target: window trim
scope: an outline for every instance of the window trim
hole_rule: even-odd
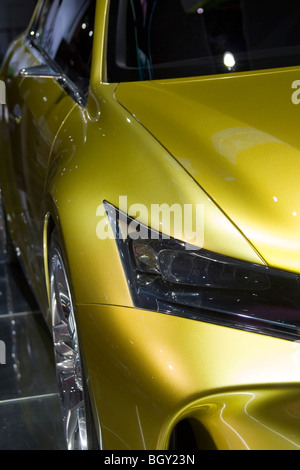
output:
[[[37,29],[46,0],[41,0],[31,26],[27,32],[25,40],[27,44],[31,49],[37,60],[50,67],[54,72],[58,73],[61,77],[60,79],[53,77],[66,93],[78,104],[83,108],[85,108],[87,104],[90,85],[90,79],[89,81],[89,85],[85,93],[79,88],[63,70],[61,66],[53,59],[49,55],[43,48],[36,38]],[[97,4],[97,0],[95,0],[95,11]]]

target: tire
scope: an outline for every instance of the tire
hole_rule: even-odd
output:
[[[56,228],[52,233],[50,240],[49,253],[50,306],[51,312],[55,366],[62,414],[63,424],[68,450],[90,450],[99,448],[94,425],[79,343],[76,315],[69,284],[66,267]]]

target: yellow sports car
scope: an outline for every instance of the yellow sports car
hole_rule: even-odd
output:
[[[69,449],[146,449],[150,450],[259,449],[300,449],[300,131],[300,6],[296,1],[218,0],[40,0],[28,30],[14,41],[4,58],[0,78],[6,84],[6,105],[1,106],[1,186],[9,232],[52,333],[65,436]]]

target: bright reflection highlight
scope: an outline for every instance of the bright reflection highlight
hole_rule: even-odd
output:
[[[233,68],[235,66],[236,62],[234,56],[231,52],[226,52],[223,57],[224,65],[229,68]]]
[[[250,450],[250,448],[246,442],[234,427],[232,426],[224,419],[223,414],[226,409],[226,404],[224,403],[220,413],[220,418],[223,423],[234,433],[243,444],[246,449],[249,450]]]

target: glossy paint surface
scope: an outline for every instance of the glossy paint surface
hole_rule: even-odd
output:
[[[298,272],[300,259],[297,239],[300,209],[297,188],[299,172],[299,136],[295,126],[298,110],[291,102],[291,84],[300,73],[298,69],[279,70],[215,77],[147,83],[105,84],[105,44],[108,1],[98,1],[91,83],[87,107],[80,107],[54,79],[18,77],[18,69],[39,63],[22,35],[9,52],[0,77],[8,82],[9,109],[2,109],[1,184],[13,238],[21,250],[26,268],[48,322],[49,314],[47,299],[47,256],[49,228],[57,226],[66,260],[78,316],[92,403],[106,449],[167,449],[173,428],[181,419],[189,419],[196,431],[203,425],[218,449],[279,449],[300,448],[299,344],[282,340],[134,308],[115,240],[100,240],[97,234],[100,207],[105,199],[118,208],[121,196],[126,196],[128,213],[136,217],[135,204],[142,204],[150,211],[152,204],[201,204],[204,208],[204,247],[215,252],[252,262]],[[139,220],[160,232],[166,230],[158,222],[141,214]],[[16,106],[22,111],[22,126],[12,117]],[[179,238],[179,227],[171,224],[168,235]],[[199,436],[198,447],[204,446]],[[290,165],[294,170],[286,175]]]
[[[135,84],[121,84],[116,91],[116,98],[161,142],[243,233],[269,265],[293,271],[299,272],[299,231],[300,201],[297,189],[300,173],[300,142],[295,126],[299,119],[299,109],[292,101],[292,85],[299,76],[300,70],[294,68],[278,70],[236,74],[231,76],[209,77],[197,79]]]
[[[167,448],[173,424],[184,418],[191,419],[195,426],[201,422],[209,432],[218,449],[299,449],[300,396],[297,381],[300,353],[299,344],[230,329],[134,309],[89,305],[78,305],[78,311],[83,337],[87,339],[85,349],[90,367],[90,379],[94,389],[98,412],[101,417],[103,440],[107,448]],[[203,443],[199,442],[200,450]]]

